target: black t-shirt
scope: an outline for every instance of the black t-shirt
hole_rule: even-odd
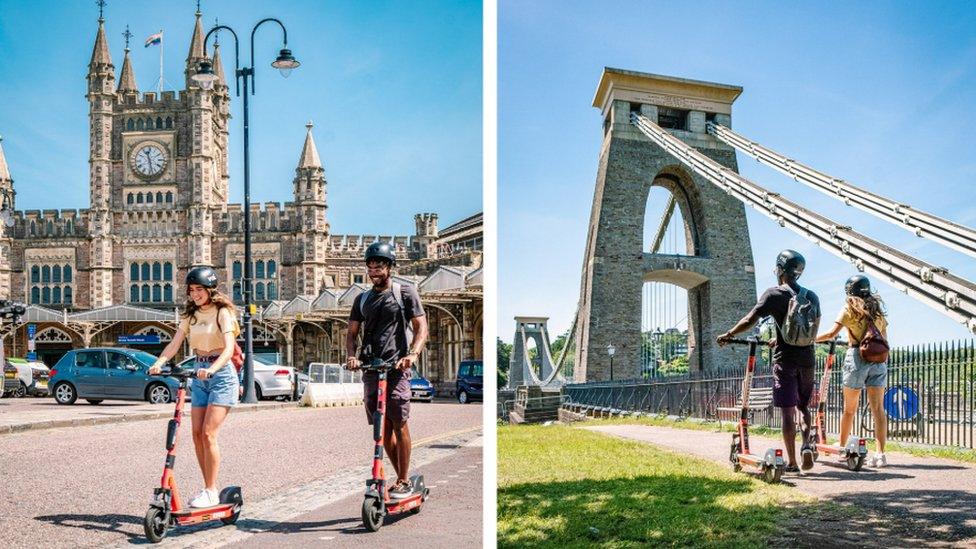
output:
[[[386,361],[394,361],[406,355],[411,342],[397,336],[401,313],[400,308],[393,295],[392,287],[379,293],[375,290],[363,292],[355,300],[350,315],[350,321],[362,322],[363,345],[359,358],[364,361],[373,358],[380,358]],[[410,320],[425,314],[420,298],[414,285],[402,284],[401,289],[403,305],[403,314],[408,324]],[[372,353],[371,358],[364,355],[368,348]],[[391,374],[390,379],[392,383],[394,377],[400,377]],[[365,298],[365,303],[361,303]]]
[[[800,347],[786,344],[783,340],[780,330],[788,311],[789,303],[795,292],[799,291],[799,284],[791,290],[785,285],[768,288],[760,297],[751,313],[763,317],[772,316],[776,325],[776,343],[773,353],[773,363],[786,367],[805,367],[812,368],[815,363],[814,345]],[[807,298],[819,309],[819,298],[814,292],[807,290]]]

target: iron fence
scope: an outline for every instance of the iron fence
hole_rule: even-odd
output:
[[[976,448],[976,348],[973,341],[932,344],[896,349],[891,352],[888,364],[888,380],[884,404],[889,440],[943,446]],[[720,368],[714,371],[673,376],[658,375],[636,380],[568,384],[563,389],[574,404],[615,410],[718,420],[734,420],[736,413],[720,412],[719,408],[735,408],[741,406],[739,400],[743,375],[742,366]],[[841,382],[844,353],[838,351],[827,397],[826,429],[830,433],[838,433],[843,409],[843,394]],[[866,398],[862,393],[854,424],[854,436],[874,437],[873,419]],[[753,424],[780,428],[780,415],[768,409],[754,411]],[[753,381],[753,388],[772,387],[772,377],[768,363],[759,363]],[[826,356],[819,356],[815,382],[819,385]],[[810,408],[815,411],[817,395],[816,390]]]

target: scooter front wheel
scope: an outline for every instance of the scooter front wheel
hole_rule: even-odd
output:
[[[364,499],[362,509],[362,519],[364,527],[371,532],[376,532],[383,524],[384,517],[382,510],[382,504],[377,498],[368,497]]]
[[[147,538],[153,543],[159,543],[167,535],[168,525],[165,521],[165,515],[162,509],[155,507],[150,507],[144,518],[144,530]]]

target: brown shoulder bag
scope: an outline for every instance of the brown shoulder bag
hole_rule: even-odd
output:
[[[874,323],[873,319],[869,319],[866,331],[859,345],[859,351],[862,359],[867,362],[874,363],[886,363],[889,355],[889,344]]]

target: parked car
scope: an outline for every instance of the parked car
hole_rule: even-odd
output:
[[[436,391],[432,384],[426,378],[415,372],[410,380],[411,390],[411,400],[419,400],[431,402],[436,395]]]
[[[27,359],[11,357],[7,359],[4,369],[4,378],[3,391],[6,396],[22,397],[27,395],[48,396],[48,387],[49,369],[40,361],[28,361]]]
[[[456,383],[456,392],[457,398],[460,403],[465,404],[475,400],[479,401],[483,400],[483,361],[479,360],[470,360],[468,361],[462,361],[459,368]]]
[[[257,399],[280,397],[291,398],[294,394],[294,367],[277,364],[277,353],[254,353],[254,376]],[[179,363],[180,368],[192,368],[196,356],[190,356]],[[301,394],[303,388],[300,383],[299,389]],[[307,384],[307,375],[305,381]]]
[[[104,399],[121,400],[145,400],[151,403],[165,403],[174,401],[179,382],[174,378],[148,375],[148,370],[158,357],[142,351],[124,348],[89,348],[69,351],[56,363],[50,374],[51,393],[59,404],[72,404],[80,397],[92,404],[100,404]]]

